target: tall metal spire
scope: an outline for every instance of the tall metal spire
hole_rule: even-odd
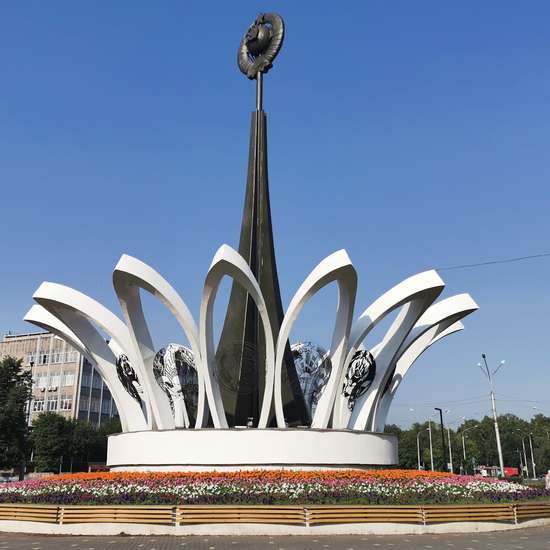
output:
[[[256,80],[256,110],[252,112],[247,183],[239,246],[239,253],[245,258],[258,281],[264,297],[276,341],[283,317],[283,313],[275,257],[268,185],[266,114],[263,110],[263,76],[272,66],[272,62],[282,46],[284,35],[284,23],[279,15],[273,13],[261,14],[245,33],[238,51],[238,66],[250,80]],[[253,300],[241,286],[233,283],[228,308],[216,355],[223,400],[229,426],[244,425],[251,421],[255,427],[258,421],[265,378],[265,343],[257,309]],[[290,348],[287,342],[282,382],[285,417],[289,425],[305,425],[310,423],[310,416],[300,386]]]

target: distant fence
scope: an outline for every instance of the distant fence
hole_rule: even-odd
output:
[[[367,505],[257,506],[205,505],[179,506],[145,506],[130,505],[101,506],[0,504],[0,521],[10,520],[62,524],[93,523],[119,523],[150,524],[174,526],[205,524],[249,523],[308,526],[360,523],[394,523],[426,525],[441,523],[466,522],[500,522],[517,524],[531,519],[550,518],[550,500],[529,503],[472,505],[400,505],[390,506]]]

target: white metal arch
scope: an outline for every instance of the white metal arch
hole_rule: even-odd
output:
[[[167,404],[168,412],[163,404],[164,413],[171,413],[166,396],[155,382],[152,367],[155,354],[155,350],[143,312],[139,290],[144,290],[150,293],[164,305],[175,317],[187,338],[194,356],[198,377],[198,400],[197,417],[195,427],[204,427],[207,420],[204,384],[204,378],[200,353],[200,346],[197,326],[194,319],[187,306],[176,290],[154,269],[140,260],[128,255],[123,255],[115,267],[113,275],[113,284],[125,318],[132,335],[136,353],[140,353],[151,383],[155,388],[156,397]],[[182,418],[176,418],[174,423],[176,427],[189,427]]]
[[[353,355],[368,334],[380,321],[397,308],[401,308],[396,318],[373,354],[376,364],[376,373],[373,381],[367,392],[358,398],[352,412],[347,407],[343,395],[340,395],[339,403],[334,415],[334,427],[346,427],[357,430],[369,429],[368,422],[373,405],[378,391],[385,386],[389,372],[390,365],[401,345],[417,321],[443,290],[444,284],[435,270],[431,270],[413,276],[400,283],[388,291],[374,302],[358,319],[353,325],[349,351],[345,364],[348,365]]]
[[[315,267],[296,292],[289,305],[280,328],[277,344],[275,370],[275,408],[278,428],[286,427],[283,409],[281,387],[282,364],[286,345],[292,328],[302,309],[312,296],[316,294],[319,290],[332,282],[338,282],[339,297],[337,313],[333,331],[330,355],[332,366],[331,374],[323,392],[318,401],[312,424],[313,428],[326,428],[329,422],[343,368],[348,342],[348,336],[352,320],[357,286],[357,277],[356,272],[345,250],[339,250],[326,258]]]
[[[383,393],[384,387],[379,391],[370,421],[374,430],[382,430],[385,424],[388,412],[396,392],[404,377],[412,365],[422,353],[436,341],[440,339],[443,332],[447,335],[446,330],[479,308],[469,294],[461,294],[444,299],[431,306],[422,316],[401,346],[390,367],[392,379],[388,383],[386,393]],[[460,328],[456,327],[453,333]]]
[[[147,422],[140,405],[125,390],[119,380],[116,371],[116,358],[101,336],[89,321],[82,317],[77,319],[75,312],[62,306],[55,308],[54,313],[50,312],[46,307],[51,303],[45,303],[45,307],[41,305],[33,305],[23,319],[57,335],[82,353],[99,371],[116,404],[123,431],[135,431],[147,429]],[[71,330],[64,320],[69,322],[76,331]]]
[[[221,245],[214,257],[205,281],[201,305],[199,329],[199,333],[204,372],[205,387],[213,423],[216,428],[228,428],[218,381],[213,332],[213,315],[216,296],[222,279],[227,275],[243,286],[255,302],[261,319],[264,332],[266,353],[265,360],[266,369],[265,378],[265,385],[260,416],[258,423],[258,428],[265,428],[269,419],[269,415],[273,398],[274,372],[275,359],[273,334],[266,305],[258,283],[244,258],[228,245]]]
[[[77,322],[83,318],[95,329],[94,325],[100,327],[126,352],[133,367],[136,371],[144,389],[143,399],[145,403],[147,414],[147,425],[154,430],[157,426],[155,419],[155,404],[151,397],[151,392],[144,377],[143,366],[139,357],[134,353],[128,329],[124,323],[115,315],[101,304],[88,296],[69,287],[55,283],[43,282],[33,296],[36,302],[43,306],[55,315],[84,341],[75,326],[77,323],[83,330],[86,325]],[[64,313],[73,311],[74,315],[70,315],[70,323],[68,316]],[[94,351],[92,345],[87,345],[90,352]],[[99,348],[101,346],[100,341],[95,339]],[[97,336],[103,341],[96,329]]]

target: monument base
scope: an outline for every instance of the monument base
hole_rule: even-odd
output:
[[[107,465],[114,471],[190,471],[213,470],[221,471],[264,468],[275,469],[365,468],[375,466],[390,466],[398,463],[397,436],[390,434],[345,430],[329,430],[302,428],[276,429],[236,429],[193,429],[129,432],[111,435],[108,442]]]

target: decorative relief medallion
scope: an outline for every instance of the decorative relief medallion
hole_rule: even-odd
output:
[[[137,402],[141,404],[141,395],[143,390],[136,373],[130,363],[129,358],[124,354],[122,354],[117,357],[116,366],[117,375],[124,388]]]
[[[348,406],[349,410],[353,410],[356,400],[367,392],[371,385],[376,374],[376,363],[374,358],[370,352],[366,350],[358,350],[353,355],[349,365],[347,371],[342,389],[342,394],[348,401]]]
[[[265,13],[260,15],[248,29],[241,41],[238,52],[238,65],[242,73],[252,80],[256,78],[259,73],[267,73],[281,48],[284,37],[284,23],[282,17],[275,13]]]

